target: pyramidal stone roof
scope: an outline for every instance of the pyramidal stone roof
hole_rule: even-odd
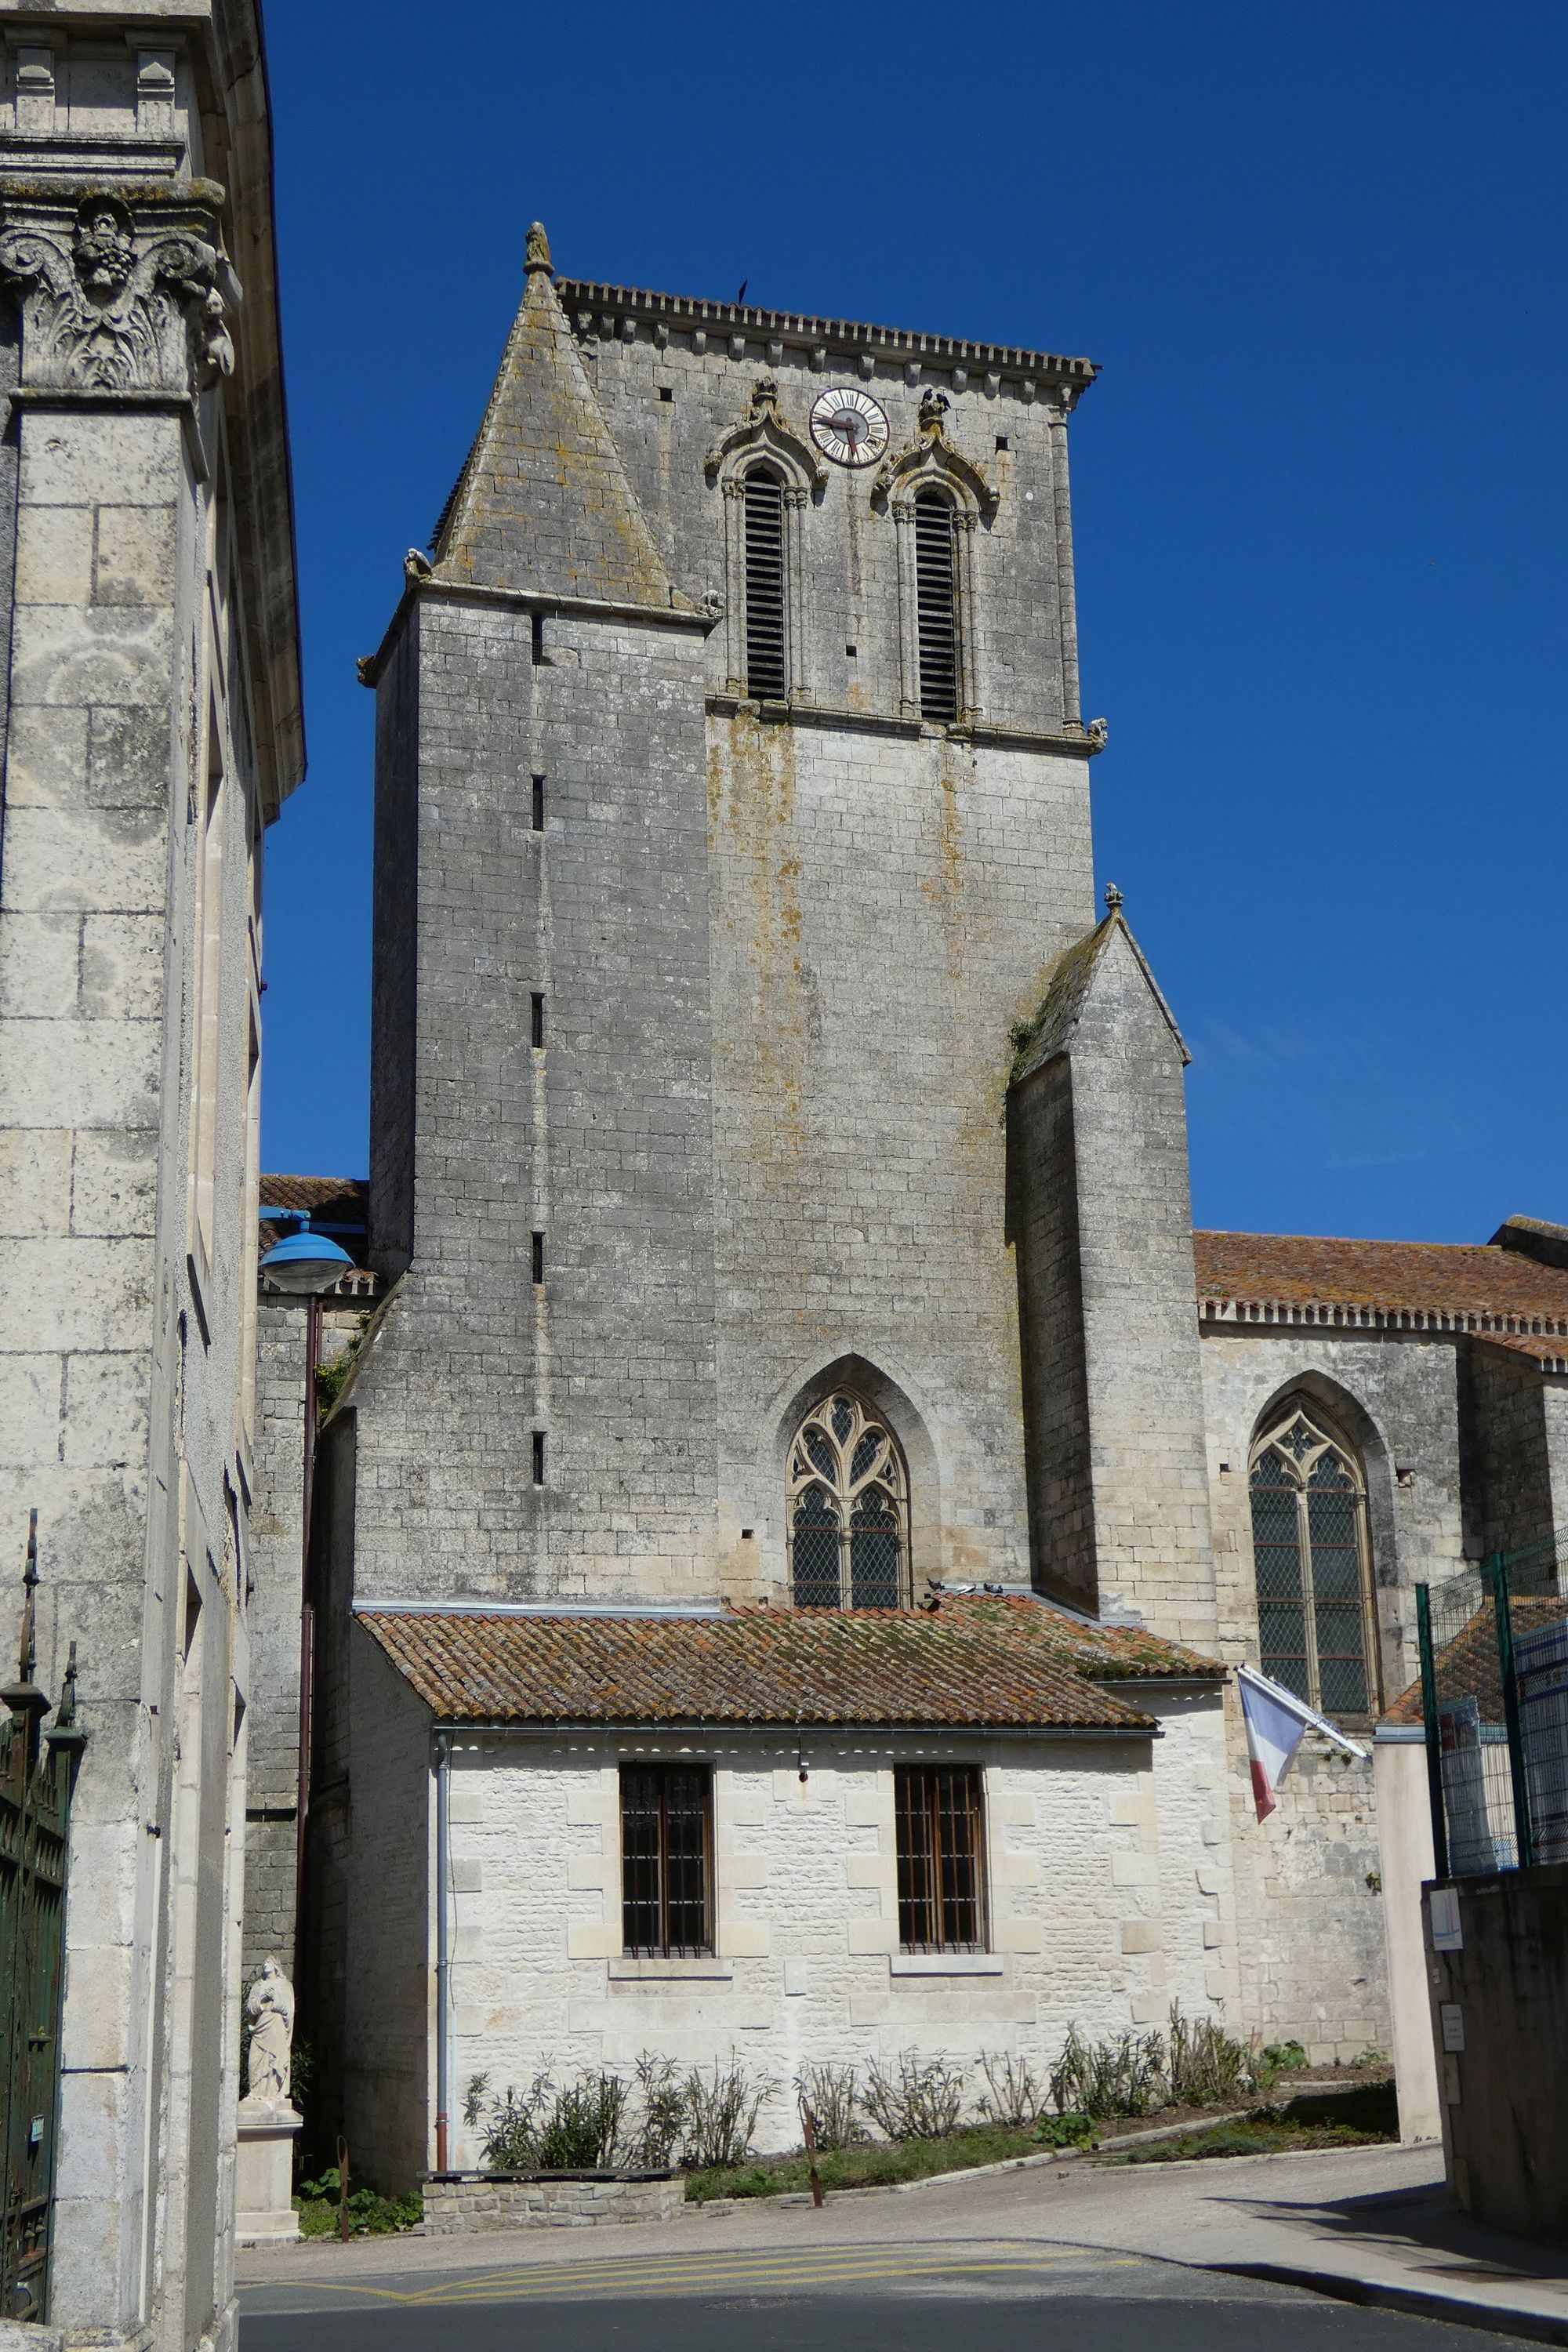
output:
[[[1191,1058],[1173,1016],[1148,963],[1120,911],[1122,898],[1112,885],[1107,891],[1108,913],[1095,929],[1063,950],[1050,970],[1042,1001],[1033,1017],[1014,1033],[1016,1053],[1011,1077],[1016,1084],[1068,1048],[1097,971],[1114,940],[1124,940],[1169,1028],[1184,1066]]]
[[[529,230],[525,289],[479,430],[437,531],[435,556],[437,578],[459,583],[689,613],[696,609],[672,582],[596,398],[552,284],[548,243],[541,225]]]

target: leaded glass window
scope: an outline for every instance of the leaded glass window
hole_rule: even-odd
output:
[[[791,1450],[788,1512],[793,1598],[797,1607],[897,1608],[907,1599],[908,1487],[902,1455],[890,1432],[856,1396],[837,1391],[805,1418]]]
[[[1253,1451],[1250,1495],[1262,1671],[1331,1717],[1366,1716],[1375,1706],[1375,1673],[1364,1486],[1352,1454],[1294,1403]]]

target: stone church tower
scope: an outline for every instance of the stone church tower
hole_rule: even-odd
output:
[[[939,1578],[1034,1585],[1091,1605],[1124,1594],[1161,1630],[1202,1640],[1213,1628],[1178,1038],[1119,917],[1093,926],[1088,766],[1100,737],[1079,715],[1067,452],[1068,414],[1095,374],[1089,362],[556,279],[535,228],[523,299],[482,425],[435,539],[366,673],[378,692],[371,1250],[395,1289],[355,1383],[354,1591],[363,1599],[638,1601],[784,1598],[818,1552],[835,1600],[851,1598],[844,1528],[802,1526],[795,1434],[809,1409],[846,1384],[885,1421],[901,1457],[886,1513],[905,1601]]]
[[[1089,362],[556,278],[535,227],[522,300],[484,418],[435,536],[363,675],[378,694],[370,1254],[382,1293],[317,1453],[307,1605],[314,1656],[302,1952],[322,2109],[384,2181],[472,2159],[452,2084],[661,2053],[705,2064],[741,2034],[779,2085],[810,2055],[1003,2046],[1038,2060],[1074,2021],[1116,2031],[1239,1999],[1179,1034],[1115,903],[1095,922],[1088,773],[1104,733],[1079,711],[1066,438]]]

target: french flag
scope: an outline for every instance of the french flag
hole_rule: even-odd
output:
[[[1363,1759],[1366,1752],[1288,1688],[1244,1664],[1236,1669],[1246,1727],[1257,1818],[1260,1823],[1277,1808],[1277,1790],[1308,1727],[1317,1729],[1351,1755]]]

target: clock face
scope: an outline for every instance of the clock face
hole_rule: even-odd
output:
[[[810,428],[816,446],[833,461],[849,467],[862,467],[877,460],[888,447],[889,430],[886,414],[873,398],[858,388],[830,389],[817,397],[810,412]]]

